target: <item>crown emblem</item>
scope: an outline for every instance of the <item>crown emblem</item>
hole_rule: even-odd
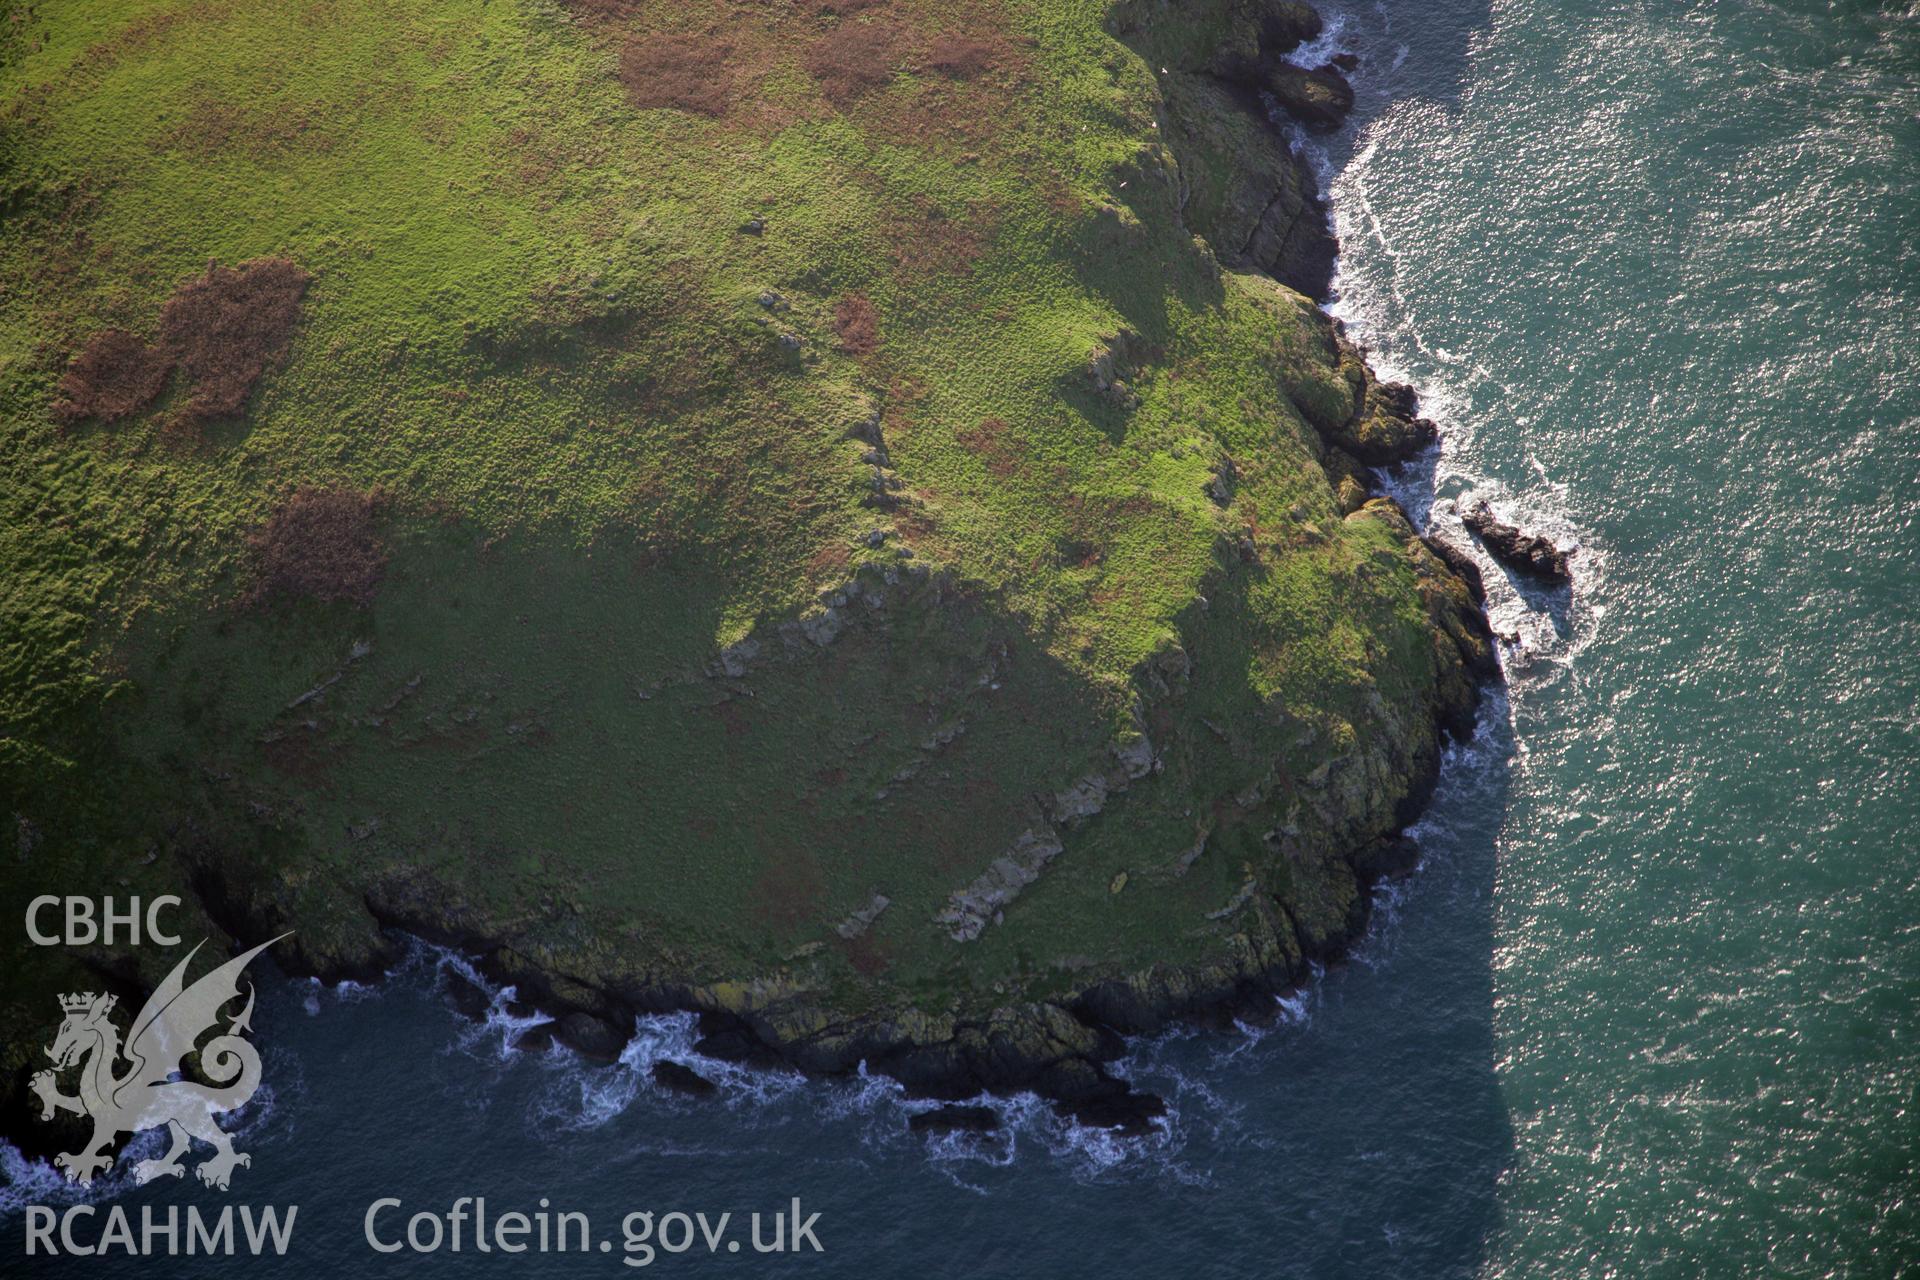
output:
[[[54,1162],[76,1185],[87,1186],[115,1164],[114,1141],[118,1134],[169,1130],[173,1145],[164,1155],[133,1164],[135,1182],[185,1175],[181,1160],[197,1141],[216,1150],[193,1170],[207,1186],[226,1191],[236,1168],[250,1166],[251,1156],[233,1149],[232,1138],[215,1117],[242,1108],[260,1087],[261,1060],[249,1039],[254,991],[241,977],[246,965],[280,937],[234,956],[189,984],[185,974],[200,945],[188,952],[147,999],[125,1034],[107,1018],[117,998],[105,992],[70,992],[57,996],[65,1017],[53,1044],[43,1050],[50,1065],[31,1074],[29,1088],[41,1102],[41,1120],[52,1120],[60,1111],[92,1118],[93,1134],[78,1151],[56,1154]],[[83,1083],[76,1095],[61,1093],[60,1076],[77,1071]],[[198,1057],[197,1080],[182,1079],[188,1057]],[[244,994],[246,1005],[237,1015],[222,1011]],[[122,1058],[131,1065],[123,1074],[116,1069]]]

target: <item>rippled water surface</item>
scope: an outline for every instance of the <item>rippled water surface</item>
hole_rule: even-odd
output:
[[[988,1143],[909,1136],[906,1104],[882,1081],[830,1086],[724,1071],[721,1103],[680,1102],[647,1082],[647,1063],[689,1049],[683,1021],[649,1022],[620,1068],[589,1071],[565,1056],[504,1052],[512,1019],[463,1025],[434,990],[450,959],[425,953],[383,994],[278,984],[257,1013],[272,1096],[248,1118],[244,1200],[301,1205],[295,1247],[277,1273],[615,1273],[621,1256],[375,1258],[361,1241],[361,1215],[376,1195],[431,1209],[482,1193],[496,1209],[579,1208],[610,1238],[627,1210],[819,1210],[823,1257],[659,1256],[662,1268],[852,1276],[1893,1276],[1920,1267],[1914,1036],[1920,996],[1916,686],[1920,681],[1920,12],[1867,4],[1448,2],[1349,7],[1329,45],[1361,53],[1359,126],[1311,144],[1336,203],[1344,247],[1338,311],[1383,367],[1418,384],[1447,434],[1441,457],[1389,482],[1440,535],[1463,542],[1453,506],[1471,494],[1582,547],[1573,595],[1524,594],[1490,571],[1512,689],[1488,701],[1479,740],[1456,752],[1421,834],[1426,864],[1390,895],[1362,952],[1246,1035],[1185,1034],[1142,1046],[1128,1069],[1174,1104],[1163,1138],[1126,1144],[1064,1127],[1037,1104],[1003,1103],[1005,1129]],[[204,1274],[164,1261],[87,1265],[94,1274]],[[9,1202],[62,1194],[14,1161]],[[125,1194],[127,1205],[193,1198],[166,1186]],[[7,1214],[0,1249],[18,1259],[20,1217]]]
[[[1920,674],[1920,117],[1920,12],[1860,4],[1558,5],[1502,4],[1455,36],[1450,9],[1355,15],[1379,51],[1408,49],[1380,118],[1330,160],[1346,251],[1343,314],[1429,396],[1453,432],[1438,472],[1436,525],[1463,494],[1481,494],[1592,549],[1570,616],[1502,610],[1547,656],[1515,670],[1516,765],[1496,847],[1494,990],[1498,1088],[1515,1137],[1491,1259],[1498,1274],[1890,1274],[1918,1267],[1914,1034],[1919,986],[1915,692]]]

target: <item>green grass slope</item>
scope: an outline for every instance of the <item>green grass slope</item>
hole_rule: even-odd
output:
[[[1372,383],[1305,300],[1212,245],[1182,211],[1197,172],[1210,209],[1235,158],[1200,146],[1275,146],[1248,116],[1200,141],[1164,104],[1226,101],[1203,75],[1216,51],[1257,43],[1260,6],[1132,7],[1117,25],[1098,5],[420,0],[38,2],[0,30],[0,793],[11,909],[36,892],[186,893],[214,933],[296,928],[289,967],[348,974],[391,958],[382,922],[467,942],[562,1006],[604,1015],[664,1002],[727,1012],[828,1070],[877,1045],[941,1044],[995,1011],[1098,1004],[1119,1025],[1247,981],[1278,981],[1354,927],[1370,843],[1402,821],[1433,758],[1435,718],[1462,703],[1465,592],[1390,507],[1329,481],[1358,470],[1315,433],[1366,419]],[[307,273],[291,329],[264,344],[238,413],[204,411],[205,368],[234,357],[182,318],[188,283],[272,259]],[[151,400],[106,417],[76,398],[75,361],[109,328],[175,369]],[[38,952],[0,979],[9,1028],[39,1026],[75,958]],[[293,521],[299,491],[335,500],[350,534]],[[159,959],[94,950],[76,958],[134,983]],[[351,542],[368,589],[325,589]]]

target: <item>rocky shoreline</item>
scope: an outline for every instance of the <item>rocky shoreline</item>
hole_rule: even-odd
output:
[[[1346,831],[1345,863],[1359,890],[1335,926],[1302,922],[1278,896],[1229,903],[1221,915],[1252,905],[1225,958],[1208,965],[1167,965],[1092,982],[1069,998],[1016,1004],[971,1018],[904,1008],[848,1016],[780,979],[708,985],[654,976],[584,978],[449,909],[430,887],[398,882],[366,895],[365,910],[376,925],[359,945],[295,950],[283,970],[329,982],[378,980],[403,954],[402,933],[462,951],[493,981],[514,986],[520,1000],[553,1020],[539,1031],[593,1061],[617,1059],[639,1014],[691,1011],[699,1016],[699,1053],[719,1059],[840,1077],[860,1069],[893,1077],[916,1096],[956,1102],[983,1094],[1034,1091],[1082,1123],[1138,1132],[1165,1109],[1159,1098],[1133,1091],[1106,1066],[1126,1053],[1126,1037],[1154,1033],[1177,1021],[1216,1024],[1264,1017],[1318,965],[1338,959],[1366,929],[1371,885],[1412,869],[1419,851],[1402,833],[1424,806],[1438,773],[1442,737],[1471,735],[1480,684],[1498,677],[1478,573],[1460,553],[1420,536],[1391,499],[1368,492],[1369,469],[1409,460],[1437,438],[1411,388],[1379,380],[1336,323],[1312,312],[1336,394],[1292,397],[1320,440],[1320,461],[1341,516],[1378,522],[1412,560],[1440,659],[1429,724],[1407,728],[1401,758],[1373,755],[1342,774],[1323,767],[1310,782],[1328,794],[1358,796],[1373,769],[1399,769],[1409,784],[1384,827],[1358,799],[1329,804],[1324,829]],[[1186,226],[1213,246],[1222,266],[1266,275],[1317,303],[1326,297],[1337,247],[1313,178],[1267,112],[1274,103],[1310,128],[1335,128],[1351,106],[1350,59],[1302,69],[1288,58],[1321,31],[1320,18],[1305,4],[1264,4],[1228,47],[1197,51],[1189,63],[1164,69],[1162,131]],[[284,926],[257,897],[229,889],[210,875],[195,880],[208,918],[237,939]],[[1126,2],[1115,8],[1108,26],[1130,45],[1177,16],[1163,4]],[[22,1090],[9,1100],[0,1128],[33,1151],[49,1127],[25,1123]],[[954,938],[980,930],[999,903],[955,905]],[[699,1077],[669,1069],[662,1083],[698,1094]],[[1111,789],[1123,790],[1134,766],[1120,759]],[[1231,497],[1231,459],[1217,485]],[[1066,807],[1061,825],[1085,815]],[[955,1128],[978,1120],[955,1112]]]

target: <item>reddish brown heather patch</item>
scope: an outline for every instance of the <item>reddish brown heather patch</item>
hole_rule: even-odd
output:
[[[161,343],[191,381],[192,396],[183,412],[188,419],[202,420],[239,415],[260,376],[284,357],[309,279],[308,273],[286,258],[266,258],[226,268],[210,263],[205,275],[183,282],[163,309],[160,322]]]
[[[851,562],[851,550],[842,542],[836,541],[824,544],[809,557],[807,567],[809,580],[816,582],[843,577]]]
[[[329,153],[339,144],[337,115],[321,107],[306,105],[271,110],[232,103],[202,92],[190,99],[183,116],[154,135],[152,145],[159,150],[183,152],[203,159],[233,150],[262,162],[301,151],[312,153]]]
[[[727,63],[732,46],[711,36],[681,35],[648,35],[629,42],[621,51],[618,74],[630,101],[637,108],[671,108],[711,117],[720,117],[728,111],[733,91],[733,74]]]
[[[375,535],[373,524],[380,502],[377,495],[303,486],[292,494],[248,539],[255,561],[255,582],[249,600],[257,603],[276,595],[325,601],[349,601],[364,606],[369,604],[386,565],[386,556]]]
[[[176,26],[186,22],[196,27],[225,21],[231,11],[231,5],[204,1],[169,11],[155,12],[136,19],[114,34],[91,45],[76,59],[73,70],[77,73],[104,71],[119,63],[123,57],[142,52],[161,40]]]
[[[854,938],[838,940],[840,947],[855,971],[863,976],[871,977],[883,973],[892,965],[891,950],[868,933],[864,933]]]
[[[282,776],[328,794],[332,793],[332,770],[343,752],[341,747],[324,736],[324,730],[302,726],[259,742],[260,753],[269,767]]]
[[[946,211],[923,199],[895,209],[882,230],[898,277],[903,284],[915,284],[941,274],[966,274],[984,253],[998,217],[991,206],[969,210],[966,220],[957,220]]]
[[[883,137],[908,144],[980,142],[1003,127],[1005,99],[1019,83],[1024,61],[1001,32],[1007,21],[996,0],[949,0],[937,7],[908,0],[683,0],[671,5],[633,0],[564,0],[594,38],[631,48],[658,48],[667,58],[623,51],[618,74],[637,105],[680,109],[725,121],[727,128],[769,134],[836,109],[862,111],[862,126]],[[796,59],[819,83],[822,101],[794,101],[780,84]],[[904,96],[879,93],[908,69],[925,73],[926,80]],[[923,33],[923,20],[942,29],[935,40]]]
[[[497,185],[519,194],[528,194],[549,183],[566,165],[563,150],[539,126],[519,125],[507,132],[494,146],[502,158]]]
[[[724,734],[730,738],[744,737],[751,732],[751,725],[744,711],[732,699],[715,705],[712,709],[714,716],[721,724]]]
[[[919,554],[929,559],[942,560],[950,559],[958,553],[950,538],[944,534],[937,520],[938,505],[941,497],[940,492],[928,485],[913,489],[913,502],[900,504],[892,513],[895,530],[901,545],[912,548]]]
[[[889,20],[842,22],[816,42],[804,59],[805,68],[819,83],[824,97],[843,109],[863,96],[888,85],[907,60],[909,34],[905,28]]]
[[[1097,543],[1075,538],[1069,538],[1062,541],[1058,548],[1058,560],[1062,566],[1080,569],[1092,568],[1103,562],[1106,555],[1104,547]]]
[[[843,111],[856,111],[863,130],[886,141],[938,150],[963,163],[972,163],[1017,116],[1012,101],[1027,79],[1028,62],[1017,42],[1003,33],[1008,21],[995,4],[963,0],[941,7],[931,26],[916,26],[900,16],[883,20],[895,29],[892,69],[906,68],[917,73],[907,90],[881,94],[862,89],[851,94],[826,92],[831,103]],[[841,25],[843,31],[880,26],[880,22]]]
[[[635,14],[641,7],[641,0],[563,0],[565,6],[589,18],[598,19],[621,19]]]
[[[998,478],[1006,478],[1018,471],[1024,456],[1024,449],[1020,442],[1009,435],[1008,423],[996,417],[984,418],[977,426],[956,433],[956,439],[961,445],[984,459],[989,473]]]
[[[1009,61],[1011,50],[1005,40],[961,34],[952,34],[937,38],[924,59],[924,65],[929,69],[950,79],[973,80]]]
[[[54,416],[68,423],[93,416],[109,423],[144,409],[160,394],[172,369],[172,360],[164,351],[121,329],[107,329],[96,333],[74,361],[60,383],[61,400],[54,405]]]
[[[810,854],[798,848],[774,854],[755,877],[747,891],[749,910],[765,925],[784,932],[818,920],[824,898],[825,886],[817,860]]]
[[[886,438],[896,444],[911,438],[921,421],[923,409],[930,393],[924,378],[917,374],[895,371],[888,381],[883,399]]]
[[[836,303],[833,325],[840,351],[857,357],[870,354],[878,347],[880,340],[878,311],[869,298],[859,293],[850,293]]]

